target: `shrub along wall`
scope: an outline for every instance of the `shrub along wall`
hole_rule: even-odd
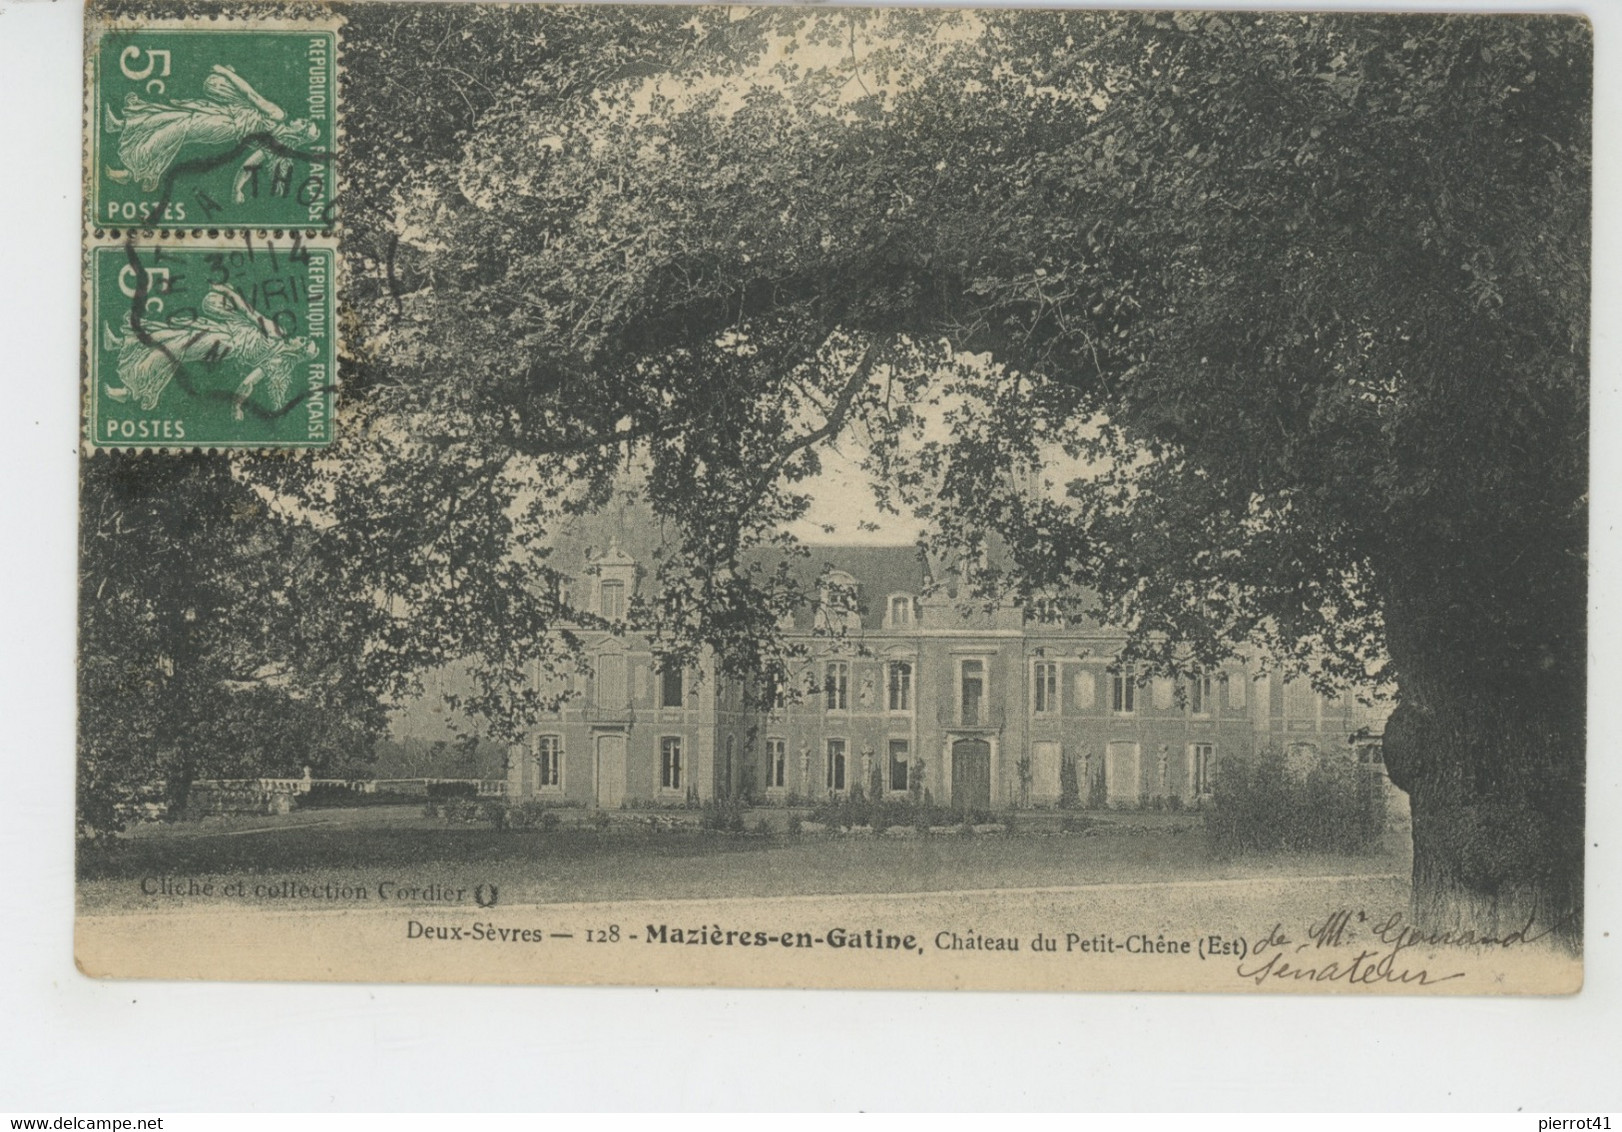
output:
[[[1362,852],[1373,846],[1384,830],[1385,804],[1381,780],[1350,760],[1325,754],[1303,774],[1292,771],[1283,752],[1271,747],[1254,758],[1231,757],[1220,763],[1213,783],[1214,806],[1206,817],[1206,827],[1213,849],[1223,855],[1274,849],[1346,853]]]

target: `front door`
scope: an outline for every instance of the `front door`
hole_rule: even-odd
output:
[[[599,808],[618,809],[625,795],[626,771],[626,737],[622,734],[605,734],[597,737],[596,765],[596,803]]]
[[[982,739],[962,739],[952,745],[952,805],[958,810],[977,809],[988,810],[991,805],[991,785],[990,744]]]

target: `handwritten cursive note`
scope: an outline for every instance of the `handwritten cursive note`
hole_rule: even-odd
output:
[[[1373,928],[1369,927],[1371,917],[1363,909],[1335,908],[1322,920],[1311,924],[1300,939],[1291,936],[1280,921],[1252,942],[1249,955],[1235,965],[1236,976],[1261,986],[1271,981],[1323,984],[1330,983],[1365,986],[1386,983],[1428,986],[1464,977],[1463,969],[1434,973],[1430,967],[1410,965],[1403,953],[1423,941],[1396,930],[1400,914],[1383,916]]]

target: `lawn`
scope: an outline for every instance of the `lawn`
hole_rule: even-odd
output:
[[[499,831],[483,826],[443,826],[406,810],[321,811],[230,824],[153,826],[80,855],[79,902],[85,913],[153,910],[165,901],[141,892],[143,878],[264,879],[377,886],[381,881],[471,889],[480,884],[499,884],[503,904],[1017,889],[1099,884],[1260,877],[1388,874],[1408,869],[1404,838],[1392,835],[1378,852],[1356,856],[1267,854],[1228,860],[1213,857],[1195,818],[1161,822],[1132,820],[1088,834],[923,836],[906,838],[836,835],[736,836],[696,831],[637,832],[620,823],[603,833],[589,828]],[[299,907],[299,901],[278,898],[276,908]]]

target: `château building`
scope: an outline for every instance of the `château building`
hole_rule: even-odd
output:
[[[1322,697],[1304,679],[1286,680],[1238,659],[1181,684],[1115,665],[1125,635],[1107,625],[1061,621],[1013,602],[972,601],[957,572],[930,561],[917,547],[823,546],[793,564],[807,599],[783,629],[807,653],[796,669],[772,677],[767,695],[747,696],[740,681],[719,678],[712,657],[688,668],[666,665],[647,639],[630,632],[582,631],[591,670],[570,681],[570,697],[509,759],[508,797],[550,799],[606,808],[742,796],[769,801],[811,801],[852,792],[928,796],[937,803],[972,810],[1058,804],[1068,772],[1081,805],[1194,805],[1209,794],[1219,759],[1275,746],[1304,761],[1328,751],[1377,764],[1380,718],[1348,696]],[[600,540],[577,549],[571,600],[611,621],[621,621],[653,564],[652,524],[627,521],[625,512],[584,519],[574,541]]]

